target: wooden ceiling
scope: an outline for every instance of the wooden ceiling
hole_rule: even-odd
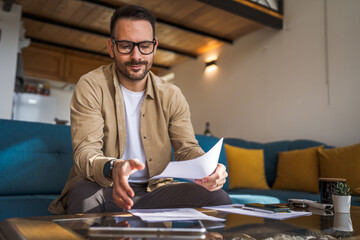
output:
[[[23,13],[22,17],[27,38],[34,42],[80,51],[84,51],[96,55],[108,56],[106,42],[109,35],[109,22],[115,8],[128,4],[134,4],[146,7],[157,17],[156,28],[156,36],[159,42],[159,47],[154,62],[153,70],[158,73],[184,61],[198,56],[225,44],[232,44],[236,39],[259,29],[269,24],[262,20],[250,20],[251,16],[241,16],[235,7],[240,6],[244,12],[244,6],[248,5],[260,14],[269,15],[270,7],[244,0],[220,0],[233,5],[223,6],[215,4],[210,0],[101,0],[11,0],[21,5]],[[282,1],[272,0],[277,4],[282,6]],[[245,13],[252,12],[245,9]],[[276,17],[282,19],[281,15]]]

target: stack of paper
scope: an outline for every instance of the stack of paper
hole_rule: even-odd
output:
[[[208,152],[201,156],[191,160],[178,161],[170,162],[162,173],[159,175],[152,177],[152,179],[163,178],[180,178],[190,180],[197,179],[201,179],[212,174],[215,170],[217,166],[222,146],[223,138],[221,138]]]
[[[134,209],[127,211],[134,215],[140,217],[143,221],[150,222],[174,221],[187,220],[200,220],[221,221],[225,221],[225,219],[209,216],[191,208],[176,208],[172,209]]]
[[[269,213],[259,210],[260,211],[254,210],[249,210],[243,209],[244,205],[242,204],[231,204],[229,205],[224,205],[209,207],[204,207],[205,209],[209,209],[226,212],[229,213],[239,214],[258,217],[274,219],[279,220],[284,220],[289,218],[293,218],[303,216],[308,216],[313,214],[310,212],[306,212],[290,211],[290,213],[285,212],[277,213]]]

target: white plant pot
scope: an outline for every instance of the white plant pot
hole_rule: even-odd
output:
[[[334,208],[334,211],[337,213],[350,213],[351,200],[351,196],[346,196],[332,195],[332,199]]]
[[[334,229],[338,231],[349,232],[353,232],[353,227],[351,219],[350,213],[336,213],[334,216]]]

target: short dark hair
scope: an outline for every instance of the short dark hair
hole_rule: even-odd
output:
[[[147,9],[143,7],[135,5],[127,5],[122,7],[117,8],[112,17],[111,16],[110,29],[110,35],[113,39],[114,38],[114,34],[116,23],[119,19],[142,20],[144,20],[149,21],[152,27],[153,31],[153,37],[155,37],[155,25],[156,17]]]

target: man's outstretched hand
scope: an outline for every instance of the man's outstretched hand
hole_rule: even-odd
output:
[[[113,190],[113,200],[116,205],[123,209],[130,210],[134,203],[131,198],[135,195],[133,190],[130,186],[128,182],[129,176],[139,170],[144,169],[145,165],[141,163],[138,159],[133,159],[125,160],[119,159],[114,162],[114,166],[112,170]]]
[[[217,167],[214,172],[210,175],[201,179],[195,179],[195,183],[196,183],[204,187],[210,191],[215,191],[221,189],[226,181],[228,174],[226,171],[226,167],[222,164],[218,163]]]

